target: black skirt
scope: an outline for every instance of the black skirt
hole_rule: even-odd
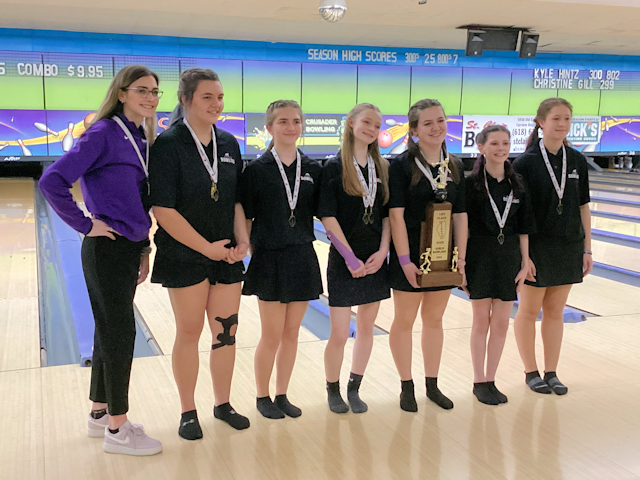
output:
[[[410,292],[423,292],[449,290],[455,288],[455,285],[447,286],[422,288],[414,289],[406,278],[403,270],[400,265],[398,256],[392,243],[390,254],[389,266],[390,287],[395,290]],[[420,266],[420,227],[412,229],[407,229],[410,251],[410,259],[416,266]]]
[[[515,301],[517,297],[515,279],[521,267],[521,257],[519,235],[507,235],[503,245],[499,244],[497,237],[489,236],[472,236],[468,241],[465,270],[467,279],[467,286],[472,300],[479,299],[498,299],[504,301]]]
[[[319,263],[312,243],[292,245],[279,249],[256,249],[253,253],[247,272],[243,290],[243,295],[256,295],[260,300],[286,303],[316,300],[323,293],[323,289]]]
[[[198,284],[207,279],[212,286],[218,283],[225,284],[235,284],[243,281],[245,276],[245,268],[242,261],[232,264],[222,261],[216,261],[210,260],[202,264],[198,263],[188,263],[176,261],[168,256],[158,253],[155,257],[151,279],[151,283],[159,283],[166,288],[182,288]]]
[[[549,287],[582,283],[583,279],[583,266],[584,240],[570,241],[563,237],[547,237],[539,235],[530,235],[529,240],[529,254],[536,268],[536,282],[525,281],[527,285],[538,287]]]
[[[329,255],[327,271],[327,276],[329,299],[329,306],[336,307],[348,307],[367,304],[377,302],[385,299],[390,298],[390,291],[388,275],[388,264],[385,259],[381,267],[375,274],[367,275],[361,278],[353,278],[347,267],[344,259],[332,245]]]

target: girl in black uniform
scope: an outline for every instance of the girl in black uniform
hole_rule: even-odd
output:
[[[536,126],[529,140],[527,151],[515,160],[514,169],[522,176],[528,191],[533,193],[531,200],[538,233],[530,236],[529,255],[529,275],[520,295],[520,304],[515,320],[515,333],[520,355],[524,364],[527,384],[534,392],[566,394],[568,390],[560,381],[556,374],[563,334],[563,312],[572,284],[579,283],[592,269],[590,202],[587,163],[583,155],[569,146],[566,140],[571,125],[572,105],[562,98],[550,98],[541,103],[535,119]],[[535,321],[542,308],[542,335],[544,346],[545,377],[541,378],[538,372],[535,355]],[[539,128],[544,131],[544,140],[539,139]]]
[[[303,114],[297,101],[281,100],[270,104],[266,113],[266,126],[273,139],[266,153],[248,165],[243,177],[243,203],[251,238],[252,255],[242,294],[258,296],[262,330],[254,361],[257,390],[257,410],[267,418],[299,417],[302,411],[289,402],[286,395],[297,352],[299,329],[309,301],[318,298],[323,291],[319,265],[313,245],[315,239],[313,223],[319,196],[321,167],[319,163],[301,154],[295,145],[301,134]],[[269,383],[275,360],[277,370],[275,404],[269,396]]]
[[[202,431],[198,422],[194,397],[199,365],[198,346],[206,312],[214,342],[210,354],[210,365],[215,397],[214,415],[237,429],[249,428],[249,419],[236,413],[229,403],[230,391],[235,359],[235,337],[244,271],[242,260],[247,253],[249,240],[239,195],[238,183],[242,170],[242,161],[239,146],[234,136],[214,126],[224,106],[223,89],[217,74],[211,70],[189,69],[181,74],[178,95],[186,116],[159,136],[151,152],[150,177],[154,213],[159,225],[155,238],[157,249],[151,281],[167,287],[176,321],[176,336],[172,357],[173,370],[181,400],[182,416],[179,433],[184,438],[191,440],[202,438]]]
[[[442,318],[452,289],[456,285],[434,288],[420,288],[416,277],[421,273],[419,267],[421,222],[425,221],[427,203],[435,200],[435,183],[433,179],[438,175],[437,163],[448,157],[451,174],[446,187],[448,195],[447,201],[452,203],[454,242],[459,252],[459,267],[464,279],[464,270],[467,239],[467,218],[465,200],[464,169],[461,162],[448,154],[445,143],[447,131],[446,115],[442,106],[437,100],[424,99],[414,104],[409,111],[408,150],[397,158],[390,167],[390,190],[389,213],[393,243],[389,263],[391,287],[394,291],[395,315],[389,337],[391,350],[402,381],[401,408],[406,411],[417,411],[411,370],[412,356],[412,329],[420,304],[423,323],[422,344],[428,398],[447,410],[453,408],[453,402],[441,393],[437,385],[437,380],[443,344]],[[418,137],[419,143],[415,143],[412,137]]]
[[[532,233],[533,222],[530,204],[521,181],[515,173],[508,159],[511,144],[509,129],[500,125],[491,125],[477,135],[476,140],[480,153],[471,176],[466,180],[466,193],[469,234],[466,269],[467,287],[473,310],[473,323],[471,335],[471,351],[474,373],[474,393],[480,402],[491,405],[507,402],[507,397],[495,387],[495,377],[507,334],[511,310],[528,272],[528,234]]]
[[[382,119],[379,108],[367,103],[355,106],[347,116],[342,148],[337,156],[326,163],[323,169],[319,216],[332,243],[327,270],[331,324],[331,333],[325,351],[324,357],[329,407],[334,413],[345,413],[350,409],[340,396],[339,379],[345,345],[348,338],[352,306],[357,306],[357,333],[353,353],[352,367],[348,387],[348,400],[354,413],[366,413],[368,406],[360,399],[358,390],[373,347],[373,326],[382,300],[390,297],[387,258],[390,240],[390,228],[388,218],[388,162],[381,157],[378,146],[378,137]]]

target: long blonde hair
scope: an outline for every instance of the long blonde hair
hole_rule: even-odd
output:
[[[300,117],[301,122],[305,121],[304,120],[304,116],[301,108],[299,104],[294,100],[278,100],[271,103],[268,107],[266,113],[266,120],[265,124],[271,126],[275,120],[277,115],[277,110],[284,108],[293,108],[298,110]],[[268,152],[274,147],[274,140],[273,137],[267,149]]]
[[[118,114],[123,112],[123,104],[119,99],[119,92],[127,88],[134,82],[141,78],[148,76],[153,76],[159,86],[159,79],[158,75],[142,65],[129,65],[120,70],[114,77],[110,85],[105,98],[91,123],[91,126],[100,120],[107,118],[109,119]],[[145,134],[150,145],[154,142],[156,135],[156,131],[157,117],[155,112],[152,117],[145,118],[144,125]]]
[[[355,140],[353,127],[353,123],[361,113],[367,110],[372,110],[381,115],[379,108],[372,104],[368,103],[362,103],[357,105],[351,110],[347,116],[341,149],[340,149],[342,165],[342,177],[343,189],[348,195],[361,197],[365,195],[364,190],[359,180],[357,172],[353,167],[354,150]],[[387,160],[382,157],[379,150],[378,140],[376,137],[375,141],[369,144],[367,149],[367,153],[373,160],[375,164],[378,178],[382,181],[383,204],[387,203],[389,199],[389,188],[388,184],[389,174],[389,164]]]

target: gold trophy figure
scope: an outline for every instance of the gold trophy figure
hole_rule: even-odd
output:
[[[431,249],[427,248],[425,252],[421,255],[422,265],[421,263],[420,269],[425,275],[431,272],[431,259],[430,261],[431,253]]]

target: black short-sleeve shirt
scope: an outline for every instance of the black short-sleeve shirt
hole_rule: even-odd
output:
[[[362,197],[352,196],[344,192],[342,173],[343,169],[341,156],[339,155],[327,161],[324,165],[322,173],[322,185],[318,213],[318,217],[335,217],[339,224],[351,248],[357,256],[371,254],[379,249],[382,233],[382,220],[388,216],[388,204],[383,205],[384,193],[382,182],[378,176],[378,186],[373,211],[373,224],[364,224],[363,217],[365,210]],[[359,167],[365,180],[368,183],[368,166]],[[352,164],[349,168],[355,168]]]
[[[484,236],[497,237],[501,231],[489,199],[486,193],[486,188],[484,182],[484,175],[481,174],[478,178],[471,176],[466,179],[466,197],[469,231],[469,237]],[[530,201],[525,190],[514,196],[507,220],[503,230],[504,236],[535,233],[535,226]],[[499,182],[487,173],[487,181],[491,195],[498,209],[500,215],[503,215],[512,186],[509,180],[505,178]],[[483,190],[478,190],[476,185],[480,185]]]
[[[428,179],[422,175],[418,183],[412,187],[411,182],[415,166],[414,157],[407,151],[397,157],[390,167],[390,177],[389,181],[390,195],[389,208],[404,208],[404,218],[408,229],[420,228],[421,222],[425,221],[427,204],[435,200],[435,193]],[[464,168],[461,161],[450,155],[450,161],[456,162],[460,178],[458,183],[448,181],[446,189],[448,194],[447,201],[452,203],[452,213],[462,213],[466,212]],[[431,167],[434,178],[438,176],[438,167]]]
[[[240,202],[238,183],[242,172],[243,164],[238,143],[233,135],[215,127],[218,162],[218,184],[219,198],[216,202],[211,196],[212,181],[207,170],[203,164],[193,137],[181,119],[157,138],[150,152],[149,175],[152,205],[177,210],[201,236],[210,242],[226,239],[232,240],[230,246],[235,245],[234,228],[235,204]],[[170,254],[175,261],[203,263],[209,262],[207,258],[172,238],[160,225],[154,239],[160,254]],[[211,163],[213,158],[213,142],[204,147]]]
[[[575,149],[566,146],[567,162],[567,177],[563,201],[563,213],[559,216],[556,210],[559,200],[543,158],[538,144],[528,147],[526,152],[516,159],[513,166],[517,173],[521,175],[530,195],[538,236],[564,237],[569,241],[576,241],[584,238],[584,231],[581,220],[580,207],[590,201],[587,163],[585,157]],[[559,184],[561,184],[563,154],[561,148],[555,155],[550,152],[546,152]]]
[[[315,238],[313,221],[318,207],[322,167],[318,162],[301,154],[301,178],[299,196],[294,213],[296,220],[295,227],[290,227],[289,220],[291,212],[282,178],[276,162],[269,150],[259,158],[249,163],[242,177],[242,191],[241,196],[246,218],[253,220],[251,235],[251,243],[254,248],[276,249],[291,245],[297,245],[313,242]],[[292,194],[294,190],[297,160],[288,166],[283,165],[287,176]]]

